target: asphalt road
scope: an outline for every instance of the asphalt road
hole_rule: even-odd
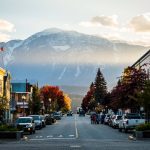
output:
[[[90,123],[90,121],[89,116],[81,117],[77,116],[79,115],[70,116],[70,117],[65,116],[60,120],[55,123],[56,124],[46,126],[46,127],[40,130],[37,130],[35,134],[31,135],[25,135],[25,136],[24,140],[18,141],[0,141],[0,150],[13,150],[13,149],[17,150],[17,148],[23,150],[40,150],[40,149],[44,150],[48,149],[55,150],[59,149],[66,150],[78,149],[79,150],[98,150],[96,149],[109,150],[149,150],[150,146],[150,140],[143,140],[137,141],[133,140],[129,140],[128,137],[131,133],[125,134],[127,133],[120,133],[117,129],[113,129],[110,127],[105,125],[97,124],[99,125],[94,125]]]

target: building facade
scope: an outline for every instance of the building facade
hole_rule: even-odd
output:
[[[146,53],[133,64],[132,67],[140,68],[141,67],[146,70],[146,72],[148,75],[148,79],[150,79],[150,51],[149,49]]]
[[[8,122],[12,121],[11,120],[10,109],[10,101],[11,97],[10,99],[11,95],[10,97],[11,89],[10,83],[11,79],[11,76],[9,72],[2,68],[0,68],[0,116],[1,120],[2,120],[7,123]]]
[[[12,101],[11,99],[12,103],[12,108],[14,116],[13,118],[16,119],[17,117],[24,116],[28,116],[26,115],[30,114],[29,105],[30,101],[32,101],[32,86],[29,82],[25,81],[27,82],[21,82],[23,83],[17,82],[15,82],[11,83],[12,87],[11,97]]]

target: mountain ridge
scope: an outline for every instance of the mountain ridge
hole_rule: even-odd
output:
[[[117,81],[117,77],[120,76],[124,68],[128,66],[133,64],[140,56],[146,52],[147,47],[128,44],[129,43],[116,43],[106,39],[91,35],[88,35],[74,31],[66,31],[55,28],[51,29],[47,29],[29,36],[26,40],[12,40],[8,42],[4,43],[0,43],[0,47],[4,46],[5,51],[0,56],[4,59],[3,63],[6,69],[11,71],[13,79],[24,79],[28,78],[28,80],[34,79],[38,81],[41,86],[45,84],[76,86],[84,86],[89,87],[90,83],[94,81],[96,74],[98,68],[100,67],[108,84],[109,89],[113,87]]]

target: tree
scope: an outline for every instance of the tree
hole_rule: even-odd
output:
[[[5,96],[1,96],[0,99],[0,120],[3,120],[4,114],[4,110],[5,112],[8,108],[9,101],[8,100]]]
[[[40,95],[38,87],[34,85],[33,88],[32,100],[30,100],[30,103],[29,103],[32,114],[39,114],[41,109],[41,104]]]
[[[70,97],[66,94],[64,94],[64,107],[62,109],[63,112],[67,112],[67,111],[71,110],[71,101]]]
[[[114,109],[122,108],[124,109],[129,108],[133,111],[135,112],[139,111],[140,107],[140,102],[138,98],[138,94],[144,89],[145,83],[147,76],[147,75],[144,69],[140,68],[139,69],[132,67],[128,67],[124,69],[123,75],[119,81],[118,82],[117,86],[113,88],[112,92],[111,93],[111,101],[110,106]]]
[[[47,113],[50,111],[50,107],[53,111],[58,111],[62,109],[65,105],[64,99],[64,95],[63,91],[60,90],[58,86],[53,86],[45,85],[47,86],[43,86],[40,90],[41,99],[43,100],[45,108],[46,113]]]
[[[84,111],[87,112],[89,109],[92,110],[95,108],[96,104],[97,103],[92,102],[94,101],[94,86],[93,81],[90,86],[90,88],[86,95],[84,97],[82,101],[82,102],[81,106]]]
[[[141,101],[142,106],[143,106],[146,113],[146,118],[147,122],[150,122],[150,80],[149,80],[145,82],[145,86],[142,92],[139,94],[139,98]]]
[[[107,94],[107,89],[106,82],[104,78],[102,72],[101,74],[100,68],[99,68],[96,76],[94,85],[95,87],[94,95],[95,99],[96,102],[102,104],[104,103],[106,94]]]

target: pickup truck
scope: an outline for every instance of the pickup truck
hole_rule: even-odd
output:
[[[145,123],[145,119],[141,119],[143,118],[139,115],[141,114],[135,113],[126,113],[128,114],[124,114],[119,122],[119,131],[121,132],[123,128],[126,133],[129,129],[130,130],[134,129],[137,125],[144,124]]]

